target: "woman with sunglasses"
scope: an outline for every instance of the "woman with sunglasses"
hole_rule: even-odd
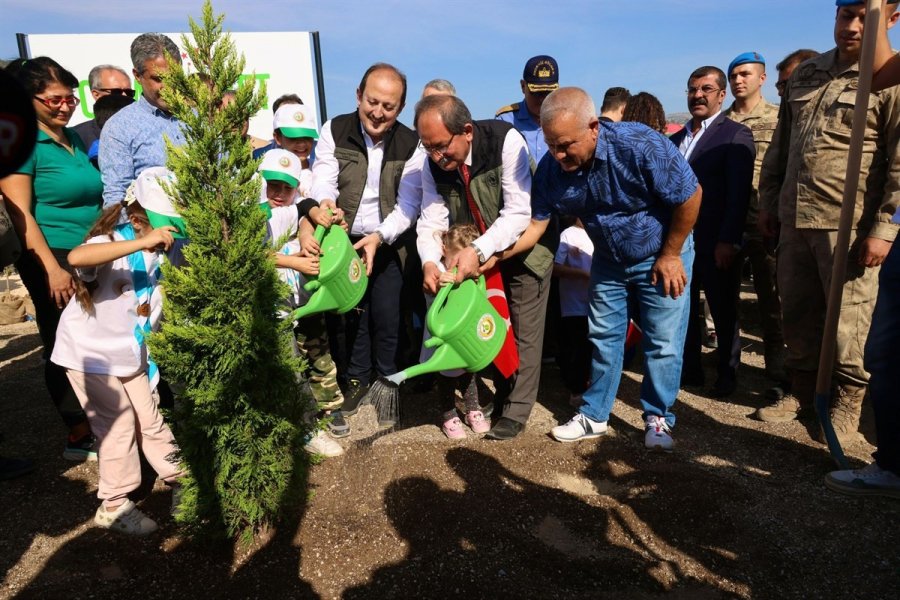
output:
[[[44,348],[45,379],[51,398],[69,430],[69,434],[63,455],[68,460],[96,460],[92,435],[85,415],[62,368],[50,362],[61,312],[75,291],[67,256],[72,249],[82,243],[88,231],[101,214],[103,187],[100,174],[92,164],[78,135],[66,127],[79,103],[74,91],[79,80],[49,57],[38,58],[11,63],[7,69],[31,95],[38,122],[37,143],[33,154],[17,172],[0,180],[0,191],[6,199],[7,207],[25,251],[17,262],[16,267],[34,303],[37,323]]]

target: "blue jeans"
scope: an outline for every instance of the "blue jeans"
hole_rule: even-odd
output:
[[[896,393],[900,386],[900,366],[896,353],[900,343],[900,253],[895,244],[880,269],[878,296],[866,345],[864,361],[865,369],[870,372],[869,391],[875,418],[877,450],[874,454],[876,462],[881,468],[900,475],[900,437],[896,434],[900,426],[900,402]]]
[[[688,325],[691,271],[694,260],[693,238],[688,236],[682,251],[681,259],[689,280],[684,293],[676,299],[664,295],[659,281],[656,286],[651,283],[651,270],[656,260],[656,255],[634,265],[623,265],[596,257],[592,264],[590,297],[589,338],[594,346],[592,358],[592,384],[584,394],[580,412],[595,421],[607,421],[609,417],[620,383],[628,318],[627,303],[629,291],[634,295],[640,310],[640,322],[643,330],[642,349],[645,356],[645,373],[641,387],[641,401],[644,418],[654,415],[663,417],[669,426],[674,426],[675,417],[671,410],[679,391],[685,337]]]

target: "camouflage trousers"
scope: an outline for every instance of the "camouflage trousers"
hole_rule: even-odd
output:
[[[837,236],[837,231],[801,229],[782,223],[777,255],[777,273],[778,287],[781,297],[784,339],[787,346],[786,368],[798,371],[817,371]],[[837,332],[833,375],[836,383],[866,386],[870,377],[863,367],[863,351],[868,334],[877,295],[879,268],[865,268],[858,264],[859,246],[863,239],[856,235],[850,247]]]
[[[317,404],[319,409],[336,410],[343,404],[343,396],[337,382],[337,369],[331,355],[326,329],[325,320],[323,314],[316,314],[298,321],[294,329],[294,333],[300,355],[306,359],[306,368],[303,374],[309,384],[312,395]]]

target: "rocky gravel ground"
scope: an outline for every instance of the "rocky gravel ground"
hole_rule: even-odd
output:
[[[900,550],[897,543],[900,504],[889,500],[844,498],[823,488],[823,475],[835,466],[824,447],[813,439],[815,424],[798,422],[773,426],[751,419],[766,387],[759,344],[750,321],[738,391],[727,401],[710,400],[700,388],[679,395],[675,453],[645,452],[638,396],[640,368],[625,373],[607,436],[570,445],[554,442],[548,429],[573,413],[555,365],[545,365],[538,403],[525,432],[513,441],[492,442],[475,435],[452,443],[438,430],[438,401],[434,393],[404,395],[401,427],[382,436],[374,433],[374,409],[365,406],[351,421],[355,433],[344,443],[346,454],[315,466],[310,473],[308,502],[251,547],[198,544],[182,539],[168,519],[169,494],[147,474],[147,485],[137,495],[143,510],[161,523],[160,532],[146,539],[125,538],[91,526],[96,501],[97,464],[71,464],[60,457],[64,432],[44,389],[38,337],[33,322],[0,327],[1,453],[33,458],[37,465],[35,473],[0,485],[0,598],[427,598],[450,597],[491,598],[900,598]],[[854,467],[868,462],[873,442],[870,410],[865,408],[864,439],[845,450]]]

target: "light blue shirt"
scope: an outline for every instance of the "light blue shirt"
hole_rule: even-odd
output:
[[[166,148],[164,140],[165,135],[177,146],[184,144],[185,139],[181,129],[182,123],[173,116],[151,105],[142,95],[137,102],[124,108],[114,115],[103,127],[100,138],[99,163],[104,188],[103,193],[104,208],[117,203],[123,199],[127,188],[136,177],[147,168],[166,165]]]
[[[548,149],[539,122],[535,120],[529,112],[524,99],[519,104],[518,110],[501,113],[496,119],[512,124],[514,128],[520,132],[525,139],[529,152],[537,165]]]

